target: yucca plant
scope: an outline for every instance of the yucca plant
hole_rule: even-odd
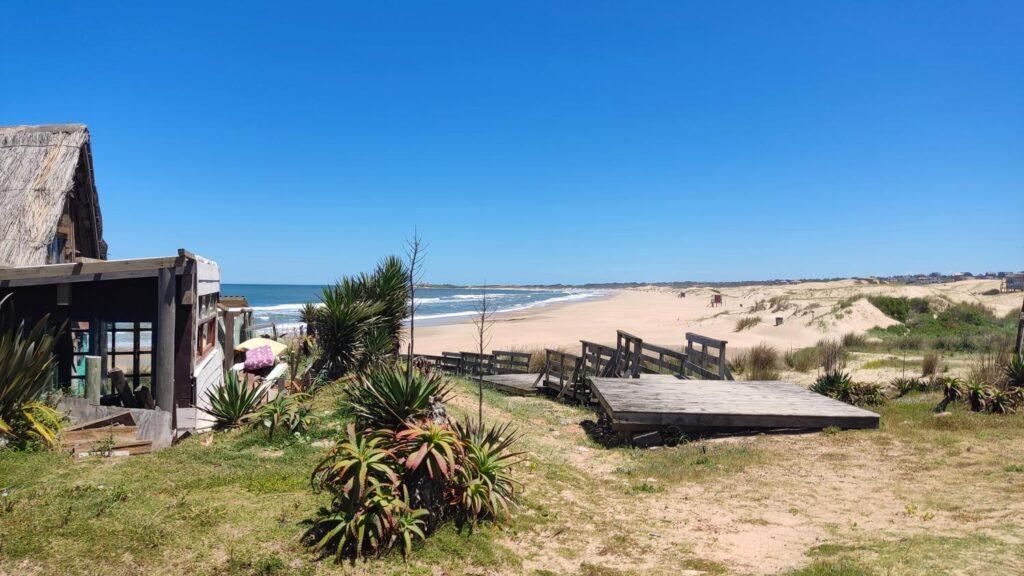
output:
[[[382,366],[395,359],[395,340],[393,335],[384,324],[379,323],[367,330],[363,338],[363,353],[359,363],[359,371],[364,371]]]
[[[408,378],[405,366],[389,365],[373,369],[362,375],[344,391],[344,396],[361,425],[368,427],[397,430],[408,421],[426,416],[430,413],[434,405],[446,402],[451,394],[451,386],[441,374],[423,372],[414,368],[412,374]]]
[[[963,383],[960,379],[953,377],[940,377],[935,379],[935,385],[943,392],[943,399],[936,407],[933,411],[940,412],[945,411],[949,404],[957,402],[961,400],[965,397],[965,391]]]
[[[315,324],[318,311],[318,306],[312,302],[304,302],[299,310],[299,320],[306,325],[306,332],[308,336],[315,336]]]
[[[456,424],[455,430],[465,450],[456,472],[456,504],[461,512],[461,519],[473,525],[481,518],[500,518],[508,513],[515,503],[517,487],[521,485],[511,476],[511,467],[521,461],[522,452],[515,452],[511,449],[518,440],[518,436],[509,424],[485,427],[481,424],[468,421],[462,424]]]
[[[314,316],[312,326],[320,347],[320,354],[313,366],[315,372],[325,371],[331,378],[336,378],[357,367],[362,355],[366,333],[376,325],[385,310],[384,304],[369,298],[366,288],[361,284],[359,279],[344,278],[334,285],[325,287],[321,295],[322,306]]]
[[[10,302],[9,295],[0,301],[0,436],[10,436],[16,444],[39,442],[48,447],[56,446],[61,427],[61,416],[51,407],[40,401],[42,394],[52,382],[56,361],[53,351],[64,327],[51,328],[48,316],[43,317],[28,331],[24,322],[17,324],[13,323],[13,314],[4,307]]]
[[[371,276],[363,278],[369,298],[381,304],[380,323],[381,331],[390,341],[390,355],[398,355],[402,331],[402,323],[410,315],[410,304],[408,300],[408,291],[409,273],[406,263],[400,258],[396,256],[388,256],[379,262],[374,272]]]
[[[267,387],[266,384],[250,388],[238,375],[236,371],[226,371],[224,378],[224,383],[206,392],[209,408],[200,408],[215,418],[217,428],[230,428],[237,427],[251,420],[256,412]]]
[[[298,393],[287,394],[281,393],[273,400],[260,407],[256,415],[256,420],[268,429],[268,438],[272,441],[277,430],[283,429],[292,434],[300,434],[307,431],[312,419],[311,410],[307,403],[310,398],[310,394]]]

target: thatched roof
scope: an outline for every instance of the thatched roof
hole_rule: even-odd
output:
[[[84,213],[80,216],[88,229],[90,257],[105,258],[106,246],[102,239],[102,225],[93,175],[89,132],[85,125],[77,124],[0,127],[0,266],[28,266],[45,264],[48,246],[54,238],[68,196],[74,192]]]

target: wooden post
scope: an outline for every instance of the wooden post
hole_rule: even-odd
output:
[[[1018,328],[1015,346],[1015,352],[1019,357],[1022,353],[1022,346],[1024,346],[1024,300],[1022,300],[1022,305],[1018,323]]]
[[[225,330],[225,340],[223,345],[224,361],[224,370],[229,370],[233,362],[235,342],[234,335],[234,326],[235,314],[229,310],[225,310],[223,314]]]
[[[176,317],[176,278],[174,268],[160,268],[157,280],[157,312],[155,352],[156,369],[153,375],[153,396],[159,409],[171,412],[173,422],[174,406],[174,370],[175,348],[174,338]]]
[[[98,356],[85,356],[86,372],[86,377],[85,396],[89,403],[93,405],[99,405],[100,401],[102,382],[102,358]]]

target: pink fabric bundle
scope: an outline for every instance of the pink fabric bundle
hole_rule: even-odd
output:
[[[246,351],[244,366],[245,371],[249,372],[253,372],[265,369],[271,367],[275,364],[275,358],[270,346],[260,346]]]

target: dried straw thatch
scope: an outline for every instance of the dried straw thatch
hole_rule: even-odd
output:
[[[80,255],[96,258],[106,258],[106,246],[102,239],[102,224],[93,176],[89,133],[86,126],[78,124],[0,127],[0,266],[28,266],[46,264],[48,247],[56,234],[62,216],[66,211],[76,224],[76,246]]]

